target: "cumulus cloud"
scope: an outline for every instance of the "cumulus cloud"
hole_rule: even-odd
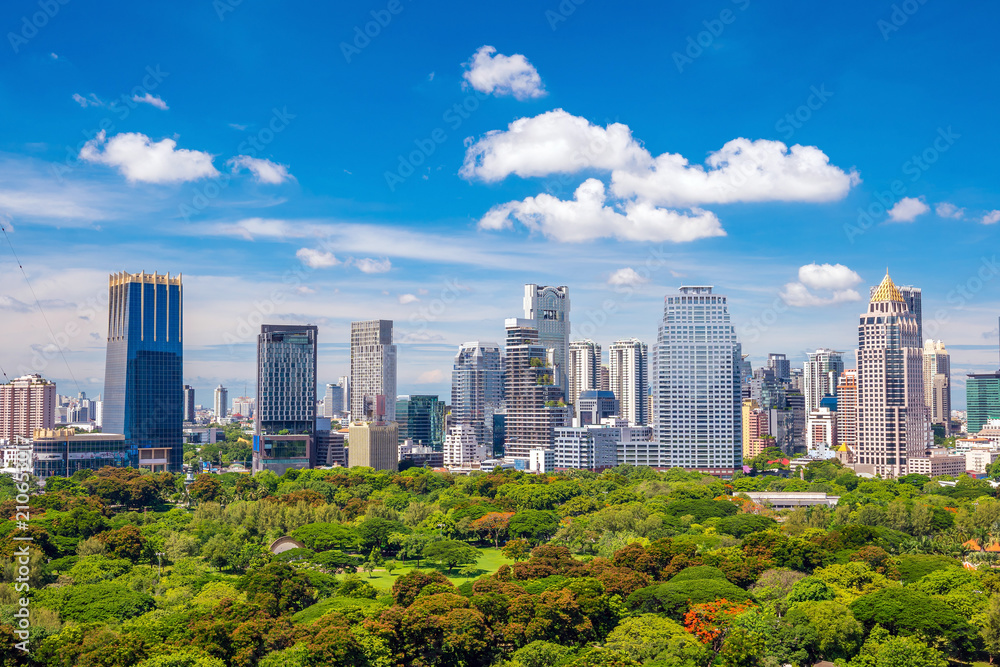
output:
[[[1000,221],[1000,210],[993,210],[985,213],[981,219],[981,224],[994,224]]]
[[[626,267],[617,270],[611,274],[608,280],[608,284],[614,286],[636,286],[648,282],[648,278],[639,275],[635,270],[630,267]]]
[[[387,258],[379,259],[367,258],[355,259],[355,264],[360,271],[367,274],[384,273],[391,270],[391,261]]]
[[[814,307],[861,300],[860,294],[852,287],[862,282],[862,278],[848,267],[840,264],[812,264],[801,266],[798,272],[798,282],[787,283],[779,295],[790,307]],[[813,290],[826,292],[826,295],[816,294]]]
[[[438,369],[426,371],[419,375],[416,381],[419,384],[430,384],[442,382],[444,378],[443,372]]]
[[[83,108],[92,107],[104,107],[104,102],[99,99],[96,95],[92,93],[86,97],[74,92],[71,98]]]
[[[626,202],[621,212],[606,204],[605,186],[599,179],[586,179],[577,189],[572,200],[561,200],[545,193],[519,201],[511,202],[494,207],[480,221],[480,228],[491,230],[511,228],[515,219],[531,231],[540,233],[549,238],[565,242],[580,242],[609,237],[633,241],[663,241],[684,242],[712,236],[724,236],[725,233],[714,213],[695,208],[688,214],[672,210],[657,208],[646,202]]]
[[[936,205],[935,210],[936,214],[940,217],[945,218],[960,219],[964,216],[965,210],[964,208],[959,208],[954,204],[947,202],[941,202]]]
[[[240,169],[247,169],[253,174],[257,183],[278,184],[293,178],[288,171],[288,166],[270,161],[270,160],[243,155],[239,155],[228,160],[227,165],[231,166],[233,173],[237,173]]]
[[[144,96],[134,95],[131,97],[132,101],[139,103],[148,104],[156,108],[163,110],[168,110],[169,108],[165,101],[159,97],[146,92]]]
[[[416,302],[420,300],[416,295],[412,294],[403,294],[398,297],[399,303],[404,305]]]
[[[895,222],[912,222],[919,216],[929,211],[929,206],[919,198],[905,197],[901,199],[888,211],[889,219]]]
[[[142,133],[121,133],[107,140],[104,130],[85,144],[79,154],[80,159],[90,162],[115,167],[129,182],[170,183],[192,181],[219,174],[212,163],[213,156],[206,152],[177,148],[174,139],[164,139],[156,143]]]
[[[341,262],[335,257],[333,253],[310,248],[301,248],[296,253],[296,257],[305,265],[315,269],[332,267],[337,265]]]
[[[521,101],[546,95],[540,76],[534,66],[521,53],[508,56],[501,54],[492,46],[484,45],[477,50],[470,60],[462,65],[466,70],[463,74],[466,84],[481,92],[498,96],[512,96]],[[435,75],[431,73],[430,80]]]

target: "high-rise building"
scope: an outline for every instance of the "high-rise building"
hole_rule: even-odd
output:
[[[344,416],[348,412],[349,406],[349,379],[345,376],[341,376],[338,383],[334,384],[327,384],[324,399],[324,416],[331,418],[338,419]]]
[[[611,391],[610,370],[609,366],[605,364],[601,364],[599,371],[599,379],[597,389],[601,391]]]
[[[505,394],[506,416],[505,456],[527,460],[531,449],[551,449],[555,427],[570,425],[570,410],[565,404],[563,391],[557,383],[558,371],[553,360],[554,354],[540,341],[534,320],[512,318],[506,320]]]
[[[258,337],[257,394],[255,422],[257,434],[279,434],[282,430],[291,434],[310,434],[314,431],[316,419],[317,369],[317,327],[313,325],[266,325],[261,325],[261,332]]]
[[[946,435],[950,430],[951,401],[950,382],[950,358],[945,345],[942,341],[929,339],[924,342],[923,355],[923,373],[925,402],[930,411],[931,424],[944,424]]]
[[[966,382],[967,416],[967,431],[970,435],[977,434],[985,425],[988,420],[995,419],[1000,419],[1000,370],[992,373],[969,373]]]
[[[225,418],[228,414],[228,407],[229,403],[228,398],[228,390],[220,384],[214,391],[213,411],[215,416],[215,420],[218,422]]]
[[[16,437],[31,438],[35,429],[51,429],[55,428],[56,410],[56,385],[37,374],[32,374],[16,378],[7,384],[0,385],[0,438],[12,441]]]
[[[438,395],[405,395],[397,397],[395,413],[400,445],[407,439],[412,440],[415,445],[429,447],[438,452],[442,451],[445,433],[445,402],[438,400]]]
[[[609,352],[610,388],[619,402],[621,416],[634,426],[649,424],[648,403],[648,388],[649,384],[648,369],[648,346],[636,338],[616,341],[610,345]]]
[[[251,397],[241,396],[243,397],[238,397],[233,400],[231,415],[238,416],[244,419],[248,419],[255,416],[255,410],[256,400]]]
[[[567,286],[554,287],[526,284],[524,291],[524,317],[534,322],[533,326],[538,332],[539,343],[547,349],[554,350],[553,361],[558,372],[558,384],[563,391],[564,400],[569,397],[568,374],[568,360],[570,325],[570,300]]]
[[[492,446],[494,438],[494,416],[503,406],[503,376],[500,346],[493,342],[472,341],[463,343],[455,357],[452,374],[451,425],[465,425],[471,428],[477,443]]]
[[[596,390],[600,380],[600,372],[602,357],[602,350],[600,345],[590,339],[570,342],[567,370],[568,378],[568,398],[567,402],[575,406],[577,402],[581,391]]]
[[[192,422],[196,420],[195,407],[195,392],[194,388],[188,385],[184,385],[183,390],[184,410],[183,421],[188,422]]]
[[[785,354],[775,353],[769,353],[767,363],[767,367],[773,371],[776,379],[780,381],[789,381],[791,378],[791,367],[790,362]]]
[[[823,398],[828,395],[835,396],[837,383],[845,367],[842,352],[822,348],[808,354],[803,371],[803,393],[805,397],[805,408],[807,415],[818,408]]]
[[[751,459],[761,454],[765,449],[775,446],[775,440],[770,431],[770,410],[760,408],[756,401],[749,399],[742,401],[742,421],[741,428],[744,451],[743,455],[745,459]]]
[[[158,471],[178,472],[182,471],[184,402],[182,375],[183,368],[182,321],[182,277],[143,273],[131,274],[123,272],[112,274],[109,279],[109,324],[104,391],[103,432],[124,435],[126,443],[138,451],[139,465]]]
[[[614,416],[620,416],[620,405],[612,391],[586,390],[581,392],[576,405],[576,415],[580,426],[600,425],[604,419]]]
[[[837,400],[836,433],[839,445],[846,445],[852,453],[857,445],[857,426],[858,386],[856,369],[845,369],[842,373],[837,388]]]
[[[922,322],[922,289],[910,285],[896,286],[899,292],[910,313],[915,317],[917,323],[918,335],[919,340],[923,343]],[[873,297],[879,286],[870,286],[870,298]]]
[[[391,422],[395,420],[395,404],[397,393],[397,348],[393,341],[393,322],[389,320],[371,320],[351,323],[351,346],[350,405],[351,419],[357,421],[380,421]]]
[[[399,445],[397,424],[393,422],[352,422],[349,427],[348,440],[348,467],[370,467],[376,470],[386,470],[395,471],[398,467],[398,455]]]
[[[858,361],[857,442],[855,461],[867,471],[889,477],[895,477],[907,473],[907,462],[910,457],[921,457],[931,445],[929,413],[924,401],[923,354],[916,318],[909,310],[904,298],[887,274],[873,294],[866,313],[860,315]]]
[[[656,437],[661,446],[662,464],[726,476],[742,465],[740,372],[741,351],[727,306],[727,297],[712,293],[712,286],[682,286],[676,295],[665,297],[664,317],[658,335],[654,384],[656,402],[653,420]]]

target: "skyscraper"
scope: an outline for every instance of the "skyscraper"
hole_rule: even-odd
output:
[[[897,287],[901,297],[906,305],[910,314],[916,318],[918,338],[922,345],[924,340],[922,332],[922,289],[910,285],[906,285]],[[879,286],[870,286],[870,299],[874,295]]]
[[[852,453],[857,445],[857,426],[858,386],[856,369],[845,369],[842,373],[837,388],[837,402],[836,433],[839,445],[846,445]]]
[[[348,466],[353,467],[370,467],[376,470],[387,470],[394,471],[398,469],[398,428],[396,422],[366,422],[360,423],[354,422],[349,425],[348,442]]]
[[[228,398],[228,390],[220,384],[214,391],[214,396],[213,409],[216,421],[218,422],[227,416],[229,403]]]
[[[376,421],[382,420],[388,422],[395,420],[395,404],[397,393],[397,349],[393,342],[393,322],[389,320],[372,320],[351,323],[351,384],[350,407],[352,421],[369,420],[369,416]],[[383,409],[383,414],[378,414],[379,409]]]
[[[855,461],[875,474],[895,477],[907,473],[907,462],[910,457],[922,457],[931,443],[929,413],[924,401],[923,354],[916,318],[909,310],[904,298],[887,274],[873,294],[866,313],[860,315],[857,381],[858,390],[857,413],[857,443]]]
[[[574,341],[570,343],[568,363],[566,368],[568,375],[568,397],[567,402],[576,405],[581,391],[596,390],[599,384],[602,355],[602,350],[600,345],[591,340]]]
[[[661,446],[661,464],[721,475],[730,475],[742,464],[740,371],[741,351],[727,306],[727,297],[712,293],[712,286],[683,286],[676,295],[665,297],[664,317],[659,329],[654,384],[656,413],[653,419],[656,437]]]
[[[950,358],[945,345],[942,341],[929,339],[924,342],[923,353],[923,373],[925,402],[930,411],[931,424],[944,424],[946,435],[950,429],[951,400],[950,381]]]
[[[789,381],[791,378],[791,369],[790,362],[785,354],[777,353],[769,353],[767,363],[768,368],[772,370],[776,379],[780,381]]]
[[[647,425],[649,421],[648,406],[648,346],[636,338],[615,341],[609,348],[609,388],[618,400],[622,417],[628,420],[631,426]]]
[[[183,388],[184,410],[183,421],[188,422],[192,422],[196,419],[195,410],[195,392],[194,388],[188,385],[184,385]]]
[[[35,429],[53,429],[55,425],[56,397],[56,384],[44,379],[37,373],[16,378],[7,384],[0,385],[0,439],[13,440],[15,436],[26,438],[32,438]]]
[[[554,441],[554,429],[559,426],[567,426],[570,422],[570,410],[565,404],[563,391],[555,382],[556,369],[552,365],[548,348],[540,342],[538,330],[534,326],[534,320],[512,318],[505,321],[506,330],[505,387],[506,421],[505,456],[527,459],[532,448],[550,449]]]
[[[140,273],[134,274],[114,273],[109,277],[109,320],[103,414],[103,432],[124,435],[131,452],[135,452],[140,467],[177,472],[182,470],[184,404],[182,374],[183,366],[182,325],[182,276]]]
[[[451,424],[469,426],[477,444],[493,445],[493,417],[503,406],[503,386],[501,353],[498,343],[473,341],[463,343],[455,357],[452,374]],[[468,437],[468,432],[463,432],[463,437]]]
[[[255,417],[257,434],[277,434],[285,429],[291,434],[311,434],[315,428],[317,383],[317,327],[313,325],[266,325],[261,325],[261,332],[258,337],[257,394]]]
[[[396,402],[395,416],[398,427],[399,445],[407,439],[411,439],[415,445],[431,447],[436,451],[443,451],[443,447],[445,432],[445,402],[438,400],[438,395],[411,395],[407,396],[399,396]]]
[[[967,431],[970,435],[977,434],[989,419],[1000,419],[1000,370],[992,373],[968,374],[966,382],[967,412]]]
[[[533,326],[538,331],[538,340],[545,348],[554,350],[554,362],[564,398],[568,396],[568,359],[570,324],[570,301],[567,286],[554,287],[526,284],[524,291],[524,317],[534,322]]]
[[[810,414],[819,408],[823,397],[827,395],[835,396],[837,384],[844,369],[843,353],[824,348],[822,348],[808,354],[808,358],[804,365],[803,386],[806,413]]]

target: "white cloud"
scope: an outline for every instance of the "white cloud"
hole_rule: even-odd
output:
[[[104,107],[104,102],[99,99],[95,94],[91,93],[89,96],[85,97],[77,93],[74,93],[71,98],[83,108],[92,107]]]
[[[462,74],[468,85],[481,92],[498,96],[512,96],[521,101],[544,96],[546,92],[543,87],[540,76],[535,68],[524,55],[516,54],[509,56],[501,54],[492,46],[484,45],[477,50],[470,60],[463,65],[466,71]]]
[[[929,211],[929,206],[919,198],[905,197],[901,199],[888,211],[889,219],[895,222],[911,222],[921,215]]]
[[[862,282],[862,278],[848,267],[840,264],[818,264],[814,263],[800,267],[798,274],[799,281],[786,284],[779,296],[791,307],[815,307],[860,300],[862,296],[852,287]],[[812,290],[820,290],[829,292],[828,296],[815,294]]]
[[[635,270],[630,267],[626,267],[617,270],[611,274],[608,280],[608,284],[614,286],[636,286],[648,282],[648,278],[639,275]]]
[[[364,258],[355,260],[356,267],[364,273],[371,274],[387,272],[391,270],[391,261],[387,258],[382,259]]]
[[[57,60],[59,57],[56,53],[52,52],[51,54],[50,52],[50,56],[53,60]]]
[[[862,282],[862,278],[856,272],[841,264],[813,264],[801,266],[798,272],[799,281],[808,287],[816,289],[827,289],[834,290],[850,288]]]
[[[420,300],[416,295],[412,294],[403,294],[398,297],[399,303],[404,305],[416,302]]]
[[[430,384],[442,382],[444,378],[443,372],[438,369],[426,371],[419,375],[416,381],[417,384]]]
[[[308,294],[312,294],[316,292],[316,290],[304,285],[300,285],[295,288],[296,292],[303,295]]]
[[[252,172],[257,182],[269,184],[279,184],[293,178],[289,173],[287,165],[276,163],[269,160],[245,155],[239,155],[228,160],[226,164],[232,166],[232,173],[237,173],[241,168],[245,168]]]
[[[163,99],[158,96],[153,95],[148,92],[146,92],[144,96],[135,95],[131,98],[133,102],[148,104],[156,108],[163,110],[168,110],[169,108]]]
[[[936,214],[940,217],[945,218],[961,219],[965,213],[965,208],[959,208],[954,204],[947,202],[941,202],[936,205],[935,210]]]
[[[213,156],[207,152],[185,149],[176,149],[176,142],[172,139],[164,139],[156,143],[142,133],[120,133],[108,140],[103,129],[95,138],[87,142],[80,151],[79,157],[86,161],[115,167],[130,182],[173,183],[197,180],[219,174],[212,164]]]
[[[613,123],[604,128],[589,123],[586,119],[574,116],[561,109],[556,109],[531,118],[520,118],[509,124],[506,131],[499,130],[491,131],[468,148],[460,174],[464,178],[495,182],[514,174],[525,178],[543,176],[554,173],[570,173],[585,169],[610,170],[624,168],[645,168],[651,163],[651,156],[632,136],[630,129],[625,124]]]
[[[985,213],[981,219],[981,224],[994,224],[1000,221],[1000,210],[993,210]]]
[[[480,221],[479,228],[491,230],[512,228],[512,217],[533,232],[538,232],[549,238],[566,242],[579,242],[608,237],[634,241],[662,241],[685,242],[707,237],[726,235],[714,213],[693,208],[690,215],[671,210],[657,208],[646,202],[627,202],[624,207],[624,214],[605,204],[605,188],[601,180],[590,178],[577,188],[573,200],[561,200],[545,193],[519,201],[511,202],[494,207]]]
[[[312,268],[327,268],[338,265],[340,261],[336,259],[333,253],[309,248],[301,248],[296,253],[296,257],[304,264]]]

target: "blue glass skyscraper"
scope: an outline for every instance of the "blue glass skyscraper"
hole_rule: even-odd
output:
[[[180,276],[140,273],[123,273],[111,274],[109,281],[109,325],[104,396],[103,429],[105,433],[123,434],[130,450],[130,465],[161,471],[180,472],[182,468],[182,425],[183,421],[182,288]]]

